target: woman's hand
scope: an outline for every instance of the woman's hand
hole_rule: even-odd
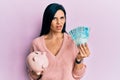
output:
[[[81,77],[83,76],[85,72],[86,66],[83,62],[82,64],[83,60],[83,58],[85,58],[89,56],[90,54],[89,48],[88,47],[86,43],[84,44],[82,44],[78,46],[79,52],[77,56],[76,57],[74,66],[73,70],[73,74],[77,76],[74,77],[78,76]]]
[[[82,59],[87,57],[91,54],[90,53],[87,43],[83,44],[82,44],[78,46],[79,52],[76,58],[78,59]]]

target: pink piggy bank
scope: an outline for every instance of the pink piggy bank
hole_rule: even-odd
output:
[[[27,65],[30,71],[34,71],[35,73],[39,75],[40,73],[41,75],[42,70],[43,72],[46,67],[47,69],[48,63],[48,59],[46,55],[46,52],[34,51],[36,52],[31,52],[27,57]]]

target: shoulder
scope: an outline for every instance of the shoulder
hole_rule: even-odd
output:
[[[75,44],[72,38],[68,33],[64,33],[64,35],[66,42],[73,44]]]
[[[71,37],[68,33],[64,33],[64,37],[68,40],[73,42],[72,38]]]
[[[32,44],[36,44],[40,42],[42,42],[44,36],[40,36],[38,37],[34,39],[33,38]]]

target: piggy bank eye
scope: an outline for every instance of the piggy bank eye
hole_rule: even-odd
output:
[[[38,52],[34,52],[37,54],[38,54]]]
[[[33,58],[32,59],[35,63],[35,59]]]

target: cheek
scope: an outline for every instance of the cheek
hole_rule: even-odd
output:
[[[51,26],[55,26],[56,24],[56,22],[54,20],[51,24]]]
[[[52,23],[50,27],[52,30],[54,27],[54,25]]]
[[[65,24],[66,20],[63,20],[62,23]]]
[[[50,27],[53,31],[55,28],[55,24],[53,22]]]

